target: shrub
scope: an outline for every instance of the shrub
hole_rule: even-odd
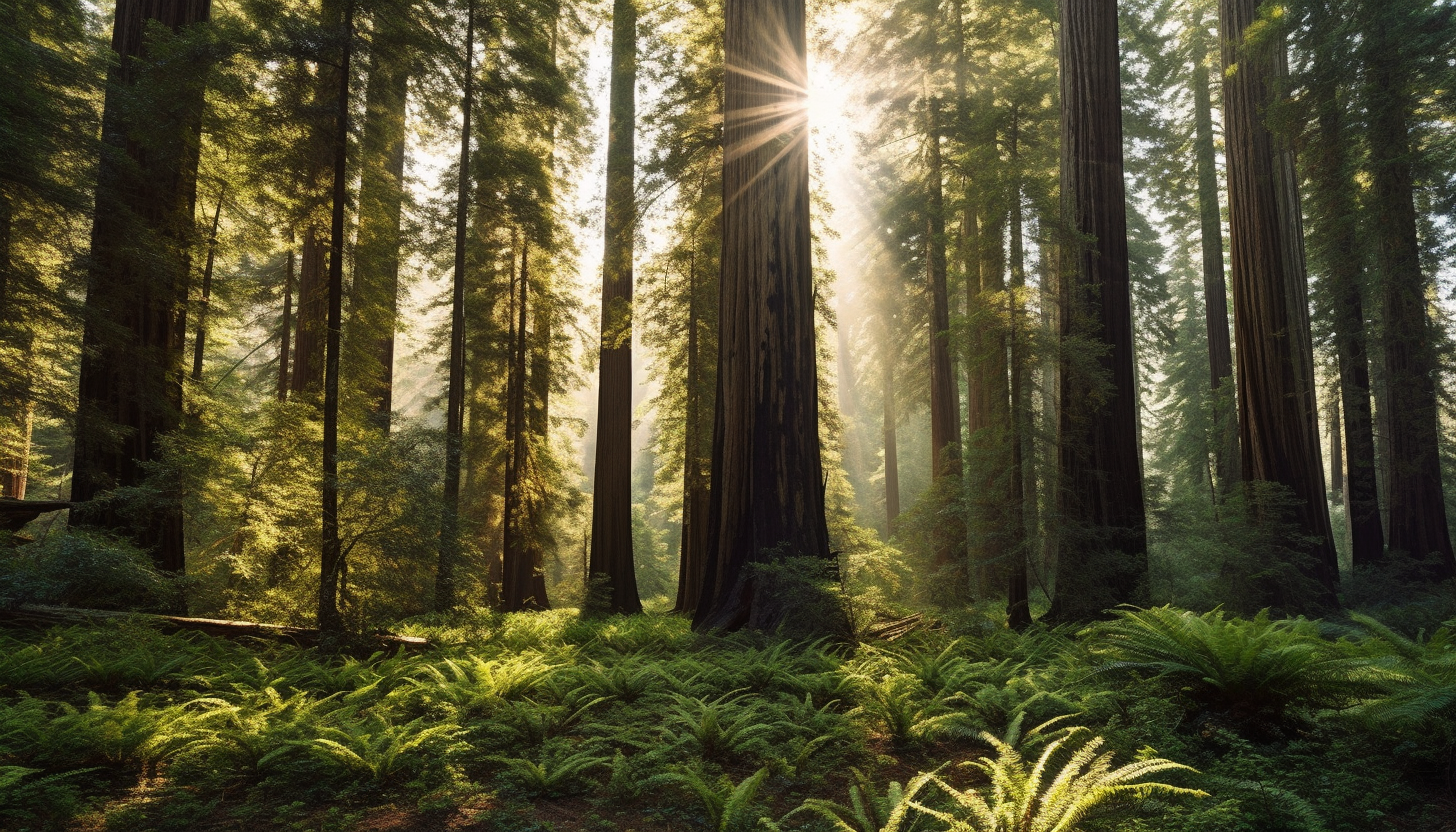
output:
[[[131,544],[100,534],[85,532],[68,532],[0,554],[0,606],[12,607],[27,603],[52,604],[119,610],[165,609],[175,608],[181,600],[181,586],[178,578],[157,569],[149,555]]]

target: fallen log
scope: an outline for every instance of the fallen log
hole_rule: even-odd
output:
[[[100,610],[32,604],[24,604],[12,609],[0,609],[0,623],[22,626],[45,626],[90,623],[126,618],[139,618],[169,630],[198,631],[225,638],[259,637],[282,641],[305,647],[318,646],[321,632],[316,629],[243,621]],[[422,652],[431,646],[428,639],[377,632],[359,639],[379,648],[390,650],[402,648],[411,652]]]
[[[935,620],[927,621],[922,614],[916,613],[903,618],[876,622],[866,628],[865,635],[871,639],[878,639],[886,641],[894,641],[918,629],[939,629],[942,625]]]
[[[0,530],[18,532],[26,525],[45,513],[71,508],[71,503],[66,501],[45,501],[21,500],[0,496]]]

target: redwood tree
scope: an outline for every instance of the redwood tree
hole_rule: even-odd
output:
[[[727,0],[725,40],[724,192],[718,387],[709,517],[709,545],[703,592],[693,624],[699,629],[752,627],[771,630],[786,619],[792,600],[764,591],[754,566],[782,554],[823,559],[831,558],[824,509],[824,478],[820,455],[810,219],[805,0]]]
[[[1059,564],[1050,617],[1067,621],[1090,617],[1109,607],[1141,599],[1148,569],[1145,514],[1139,452],[1124,179],[1116,3],[1062,0],[1060,49],[1062,104],[1062,218],[1073,238],[1063,245],[1059,327],[1064,353],[1059,417],[1060,507],[1066,528],[1062,529]]]
[[[1220,28],[1223,47],[1225,126],[1230,227],[1231,275],[1236,336],[1242,479],[1247,483],[1273,483],[1288,489],[1293,499],[1294,520],[1306,541],[1290,541],[1291,548],[1305,559],[1297,565],[1313,583],[1313,593],[1292,592],[1285,581],[1266,580],[1269,603],[1288,611],[1317,610],[1336,606],[1337,567],[1327,504],[1313,397],[1307,394],[1311,361],[1307,311],[1299,305],[1305,294],[1300,240],[1291,233],[1296,227],[1280,209],[1292,186],[1265,118],[1283,62],[1283,40],[1267,38],[1246,43],[1243,35],[1258,21],[1259,0],[1220,0]]]
[[[90,502],[109,489],[153,484],[165,493],[143,507],[121,508],[114,503],[83,508],[74,515],[78,523],[130,533],[166,570],[181,571],[184,566],[182,514],[179,497],[147,474],[148,465],[159,460],[162,436],[180,424],[189,244],[192,234],[205,73],[191,69],[182,77],[167,77],[169,88],[136,93],[137,80],[152,67],[147,28],[154,21],[176,33],[210,18],[210,0],[118,0],[111,46],[120,58],[109,71],[104,104],[101,153],[88,269],[82,356],[79,381],[72,500]]]
[[[605,238],[602,291],[599,393],[593,493],[593,515],[589,575],[607,581],[611,593],[604,606],[614,613],[638,613],[642,608],[638,595],[633,554],[631,484],[633,242],[636,227],[635,154],[637,47],[636,42],[637,0],[616,0],[613,15],[612,55],[607,164]]]

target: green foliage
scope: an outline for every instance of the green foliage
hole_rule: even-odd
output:
[[[54,604],[115,610],[168,609],[175,607],[181,597],[182,587],[177,577],[158,570],[148,554],[122,540],[95,533],[68,532],[47,537],[43,541],[9,550],[0,549],[0,608],[27,603]]]
[[[690,767],[660,775],[655,780],[660,783],[678,786],[696,797],[705,813],[708,828],[714,832],[749,832],[765,817],[762,808],[755,802],[769,772],[765,767],[735,784],[726,774],[714,781],[705,777],[700,769]]]
[[[851,771],[853,782],[849,787],[850,805],[846,806],[823,798],[810,798],[789,815],[810,811],[829,821],[836,832],[912,832],[923,827],[928,817],[916,807],[915,801],[936,776],[932,773],[919,774],[903,787],[897,782],[891,782],[883,795],[878,794],[871,778],[857,768]]]
[[[582,750],[557,758],[546,759],[540,762],[527,759],[496,757],[488,758],[505,766],[502,776],[532,794],[543,795],[562,794],[585,786],[583,778],[587,772],[612,764],[610,759],[587,750]]]

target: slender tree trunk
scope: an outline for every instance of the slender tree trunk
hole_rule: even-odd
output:
[[[292,332],[292,294],[294,285],[296,252],[293,247],[293,232],[289,231],[290,247],[287,255],[282,318],[280,333],[279,370],[276,397],[279,402],[286,401],[290,387],[289,380],[290,343]]]
[[[1019,151],[1020,130],[1019,113],[1013,109],[1007,143],[1010,166],[1009,220],[1010,224],[1010,291],[1007,295],[1008,329],[1007,334],[1010,369],[1010,450],[1008,510],[1005,522],[1007,527],[1008,591],[1008,626],[1020,631],[1031,624],[1027,564],[1027,494],[1036,495],[1035,467],[1027,463],[1034,455],[1028,409],[1030,398],[1029,375],[1026,371],[1025,337],[1019,331],[1024,328],[1025,313],[1022,308],[1025,286],[1025,263]]]
[[[927,275],[930,294],[929,348],[932,472],[934,479],[958,483],[961,475],[961,449],[959,399],[949,347],[949,311],[940,129],[939,100],[933,97],[926,100],[928,132],[926,149],[928,198],[927,211]],[[935,563],[941,567],[964,562],[966,539],[964,528],[947,521],[935,536]],[[959,493],[958,485],[945,493]]]
[[[1332,500],[1343,502],[1345,489],[1344,476],[1343,444],[1341,440],[1342,421],[1340,399],[1339,395],[1333,395],[1330,402],[1329,441],[1331,479],[1330,480],[1330,491]]]
[[[530,238],[522,236],[518,294],[513,309],[507,419],[507,441],[511,448],[507,465],[503,521],[503,609],[508,612],[536,609],[549,609],[541,566],[532,556],[540,550],[531,546],[528,537],[537,532],[525,523],[529,515],[525,485],[530,473],[530,465],[525,417],[526,354],[528,309]]]
[[[974,574],[972,585],[978,598],[998,597],[1010,580],[1006,555],[1009,550],[1011,530],[1010,444],[1013,436],[1010,403],[1007,330],[1001,320],[1005,302],[1007,256],[1006,241],[1008,206],[1000,183],[987,176],[978,201],[983,214],[974,236],[979,242],[976,295],[968,298],[970,325],[969,362],[976,370],[970,375],[968,427],[972,435],[970,447],[977,476],[970,495]]]
[[[1211,387],[1215,409],[1214,470],[1218,494],[1226,494],[1238,478],[1238,435],[1235,397],[1222,389],[1233,378],[1233,363],[1228,311],[1227,287],[1224,266],[1224,251],[1218,191],[1209,64],[1211,54],[1200,13],[1194,19],[1195,43],[1191,84],[1193,89],[1195,114],[1195,157],[1197,172],[1202,272]]]
[[[395,332],[397,325],[406,138],[406,113],[410,67],[408,48],[396,26],[385,17],[375,34],[365,92],[364,120],[362,124],[360,189],[351,328],[372,347],[367,351],[376,364],[368,367],[366,393],[371,400],[374,422],[385,433],[391,428]]]
[[[883,361],[883,423],[884,445],[884,477],[886,516],[886,540],[893,535],[895,522],[900,512],[900,501],[897,450],[897,420],[894,378],[897,363],[892,356],[890,348],[886,346]],[[887,332],[886,343],[892,341]]]
[[[793,599],[762,591],[751,565],[775,557],[775,553],[831,559],[824,509],[824,478],[820,455],[810,219],[805,0],[727,0],[725,10],[724,230],[720,309],[718,399],[713,452],[708,564],[694,626],[700,629],[776,628],[793,613]],[[823,621],[817,625],[833,633],[845,622]]]
[[[640,613],[633,554],[631,484],[633,241],[636,227],[635,186],[635,92],[637,69],[636,0],[616,0],[613,15],[612,57],[609,119],[605,249],[603,267],[600,370],[590,569],[591,578],[606,581],[610,597],[603,599],[609,612]]]
[[[462,124],[456,209],[454,265],[447,401],[445,474],[434,605],[437,612],[447,610],[456,605],[455,569],[459,559],[459,518],[461,463],[463,447],[465,400],[465,302],[466,256],[471,174],[471,123],[474,92],[474,43],[476,3],[470,0],[467,14],[462,101]]]
[[[210,0],[120,0],[116,6],[112,48],[120,58],[109,71],[103,112],[102,143],[91,244],[76,423],[72,501],[88,503],[112,488],[137,486],[147,479],[148,464],[159,461],[162,437],[180,424],[185,334],[184,308],[189,267],[187,248],[192,231],[205,73],[191,69],[186,77],[172,77],[165,66],[157,74],[176,84],[162,97],[147,100],[143,112],[127,114],[123,102],[150,63],[144,40],[148,22],[155,21],[175,32],[210,19]],[[142,515],[110,505],[72,512],[72,522],[130,534],[165,570],[179,572],[185,567],[181,499],[168,485],[157,483],[168,493]]]
[[[19,408],[14,420],[15,432],[12,438],[7,437],[6,447],[0,447],[0,496],[21,500],[25,499],[28,479],[28,470],[31,452],[34,406],[32,402],[26,401]]]
[[[1073,621],[1094,616],[1118,604],[1136,602],[1145,597],[1148,566],[1138,430],[1124,186],[1116,4],[1061,0],[1062,200],[1065,225],[1078,237],[1064,245],[1059,328],[1064,350],[1059,428],[1061,513],[1064,523],[1057,580],[1049,618]],[[1070,353],[1092,354],[1077,361]]]
[[[220,191],[211,226],[202,278],[201,295],[198,310],[196,334],[194,340],[194,350],[192,370],[192,380],[196,385],[201,383],[204,365],[207,317],[210,307],[211,288],[221,210],[226,189]]]
[[[301,248],[294,352],[290,377],[290,393],[295,394],[316,394],[322,385],[324,372],[323,340],[326,334],[327,301],[328,288],[325,273],[324,248],[317,228],[309,227],[305,233]]]
[[[1386,9],[1373,9],[1365,15],[1369,18],[1365,62],[1369,87],[1371,196],[1381,275],[1380,298],[1384,321],[1383,348],[1390,426],[1389,548],[1431,561],[1426,573],[1436,581],[1456,576],[1456,565],[1446,513],[1439,448],[1440,422],[1433,329],[1428,306],[1429,285],[1422,270],[1412,159],[1416,156],[1411,133],[1414,106],[1410,79],[1401,73],[1402,32],[1391,25]]]
[[[1313,57],[1310,97],[1317,123],[1304,158],[1308,175],[1313,246],[1323,268],[1339,382],[1340,402],[1335,405],[1344,418],[1331,430],[1331,450],[1339,446],[1339,424],[1343,424],[1346,467],[1331,466],[1344,481],[1343,488],[1354,565],[1363,566],[1378,562],[1384,557],[1384,542],[1378,494],[1369,363],[1363,293],[1365,278],[1358,202],[1337,83],[1333,75],[1335,58],[1320,48]]]
[[[347,158],[349,127],[349,66],[353,48],[353,3],[346,3],[343,26],[344,44],[339,68],[334,155],[330,253],[327,288],[327,324],[324,360],[322,532],[321,578],[319,594],[318,627],[324,633],[338,633],[344,628],[338,601],[344,590],[344,559],[341,547],[338,514],[338,429],[340,350],[341,345],[345,212],[347,197]]]
[[[1288,612],[1328,610],[1336,607],[1337,566],[1325,495],[1316,418],[1306,393],[1309,375],[1307,310],[1292,308],[1292,302],[1303,294],[1304,273],[1292,271],[1290,251],[1301,243],[1289,237],[1287,194],[1288,179],[1264,116],[1279,69],[1282,41],[1247,45],[1243,35],[1258,19],[1258,0],[1221,0],[1221,37],[1224,44],[1223,59],[1232,278],[1236,338],[1242,480],[1280,484],[1290,490],[1295,501],[1295,521],[1310,543],[1294,542],[1309,559],[1302,567],[1316,588],[1311,597],[1296,597],[1282,582],[1266,581],[1270,603]]]
[[[702,365],[698,331],[700,327],[697,256],[695,251],[689,261],[688,273],[689,283],[686,376],[686,407],[684,431],[684,488],[679,577],[675,611],[686,613],[695,612],[701,591],[706,558],[709,490],[703,463],[706,442],[703,434]]]

